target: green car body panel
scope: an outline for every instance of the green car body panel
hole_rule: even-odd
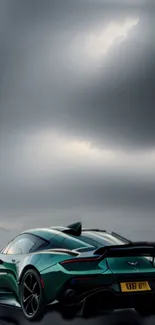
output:
[[[155,290],[155,270],[154,259],[150,260],[155,248],[153,243],[133,243],[116,234],[111,234],[105,231],[95,230],[79,230],[82,224],[78,223],[71,226],[66,227],[34,229],[22,233],[18,237],[34,236],[45,241],[45,245],[34,251],[25,254],[21,253],[11,254],[6,252],[6,247],[0,252],[0,303],[20,307],[20,283],[23,276],[27,270],[33,269],[37,271],[43,284],[44,298],[47,305],[59,299],[65,292],[67,288],[74,288],[75,292],[81,289],[83,294],[89,288],[95,290],[101,288],[121,295],[120,281],[130,281],[138,281],[147,280],[150,284],[151,292]],[[106,247],[116,247],[110,257]],[[127,244],[126,253],[120,253]],[[137,249],[137,256],[134,249]]]

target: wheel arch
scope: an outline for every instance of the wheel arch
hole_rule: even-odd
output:
[[[31,270],[33,270],[37,272],[40,278],[41,278],[41,276],[38,270],[34,265],[30,264],[29,264],[25,266],[22,271],[20,275],[19,279],[18,283],[19,282],[20,285],[22,278],[26,271]]]

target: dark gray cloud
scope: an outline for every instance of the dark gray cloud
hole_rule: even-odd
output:
[[[153,147],[155,138],[154,123],[155,117],[154,112],[155,98],[154,94],[155,82],[155,66],[154,62],[155,48],[154,30],[155,30],[153,2],[140,1],[135,5],[134,1],[128,2],[128,6],[122,1],[118,1],[117,6],[112,2],[95,1],[87,1],[68,1],[64,3],[60,1],[43,1],[25,2],[13,1],[10,5],[11,12],[10,16],[10,29],[7,37],[9,45],[7,49],[9,54],[5,76],[2,89],[1,104],[4,108],[1,114],[1,127],[15,128],[45,126],[51,127],[51,125],[59,129],[73,133],[78,136],[85,137],[96,143],[111,142],[115,141],[117,145],[144,146]],[[102,37],[102,33],[111,22],[118,23],[123,30],[126,19],[132,24],[133,19],[138,19],[137,25],[131,29],[123,43],[111,47],[106,55],[101,56],[98,63],[91,58],[93,47],[88,47],[88,51],[84,52],[83,48],[91,33],[95,32],[97,37]],[[94,49],[96,44],[94,39]]]
[[[38,215],[38,223],[49,222],[51,215],[54,223],[80,218],[86,223],[92,222],[95,217],[98,223],[102,220],[107,225],[115,226],[113,220],[124,228],[123,219],[127,223],[130,217],[154,220],[155,205],[154,201],[155,185],[155,109],[155,60],[155,23],[154,19],[155,5],[154,1],[136,0],[66,0],[38,1],[6,0],[0,2],[0,214],[1,226],[13,230],[12,217],[18,224],[18,228],[29,225],[31,219],[33,226]],[[132,230],[132,223],[128,226],[128,230]],[[135,231],[143,231],[136,226]],[[152,231],[150,224],[147,232]]]
[[[30,177],[27,183],[26,180],[18,179],[18,182],[13,181],[3,185],[3,190],[0,203],[1,208],[18,209],[24,208],[30,210],[35,208],[40,209],[58,208],[63,211],[63,209],[71,208],[78,209],[79,206],[84,207],[106,209],[109,207],[112,209],[117,209],[121,206],[122,209],[128,209],[128,207],[151,210],[155,210],[155,202],[154,198],[155,188],[155,177],[151,179],[148,174],[148,179],[137,171],[137,176],[133,173],[121,170],[114,170],[106,168],[98,170],[98,172],[95,172],[95,168],[90,168],[86,167],[79,170],[73,169],[67,170],[55,176],[48,174],[44,181],[38,177],[30,179]]]

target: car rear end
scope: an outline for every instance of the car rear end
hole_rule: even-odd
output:
[[[99,314],[103,312],[107,309],[133,308],[138,309],[140,305],[148,308],[154,300],[155,292],[155,266],[154,262],[155,248],[155,243],[141,243],[130,243],[122,245],[113,245],[101,247],[92,252],[87,252],[83,253],[74,259],[69,259],[62,261],[61,265],[65,272],[70,275],[69,279],[63,289],[65,298],[62,303],[67,306],[81,306],[83,313],[90,315],[95,314]],[[63,296],[61,291],[61,297]]]

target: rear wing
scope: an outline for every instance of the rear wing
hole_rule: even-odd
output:
[[[109,246],[102,247],[94,251],[94,255],[99,255],[105,258],[106,257],[119,257],[140,256],[151,257],[155,257],[155,242],[134,242],[127,244],[123,245],[119,245]]]

